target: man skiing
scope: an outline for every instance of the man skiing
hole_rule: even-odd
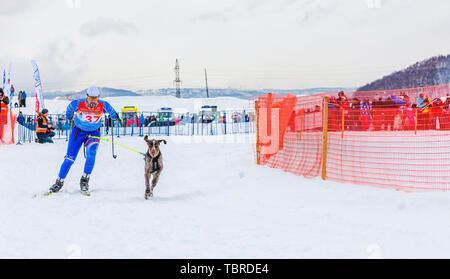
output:
[[[86,147],[86,160],[84,168],[84,173],[81,178],[80,183],[80,189],[83,194],[90,195],[89,190],[89,179],[95,163],[95,159],[99,143],[98,138],[92,138],[89,136],[100,137],[100,126],[103,113],[109,113],[113,120],[117,119],[117,113],[108,102],[99,100],[100,90],[96,87],[89,87],[87,90],[87,98],[72,101],[67,108],[66,115],[67,119],[74,120],[74,126],[72,129],[68,144],[67,153],[61,166],[60,171],[55,183],[50,188],[48,194],[56,193],[63,187],[64,181],[70,169],[73,164],[82,145]]]

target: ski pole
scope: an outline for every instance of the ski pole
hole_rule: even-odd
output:
[[[114,154],[114,120],[111,119],[112,125],[112,134],[111,132],[112,138],[112,155],[115,160],[117,158],[117,155]]]

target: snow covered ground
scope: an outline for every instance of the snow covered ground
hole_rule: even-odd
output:
[[[79,180],[83,171],[84,159],[82,150],[70,172],[62,193],[47,197],[33,198],[33,194],[46,190],[54,182],[66,151],[66,140],[59,140],[54,144],[32,144],[0,146],[0,258],[379,258],[450,258],[450,252],[450,197],[448,193],[408,193],[391,190],[305,178],[254,164],[253,135],[228,135],[199,137],[168,137],[168,145],[162,145],[165,167],[152,200],[144,200],[144,160],[137,154],[116,146],[118,157],[115,161],[111,155],[111,144],[106,142],[100,144],[96,165],[90,182],[92,197],[79,195]],[[119,143],[143,151],[147,149],[142,137],[128,137],[117,139]]]
[[[251,137],[209,137],[209,143],[198,137],[191,142],[189,138],[173,137],[162,147],[165,168],[152,200],[144,200],[143,160],[139,155],[119,147],[116,161],[111,157],[111,146],[107,143],[101,144],[96,165],[91,179],[92,197],[86,197],[79,194],[78,184],[84,162],[82,152],[71,170],[62,193],[50,197],[32,198],[33,194],[46,189],[53,183],[65,153],[66,142],[62,140],[54,144],[42,145],[30,144],[0,147],[2,176],[0,202],[0,258],[63,258],[70,257],[93,258],[352,258],[383,257],[389,258],[450,257],[450,242],[447,237],[450,232],[450,197],[444,193],[429,193],[411,194],[384,189],[327,182],[316,179],[310,180],[277,170],[254,165]],[[121,137],[120,143],[145,151],[146,146],[141,137]]]

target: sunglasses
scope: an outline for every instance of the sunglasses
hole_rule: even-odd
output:
[[[100,97],[96,97],[88,96],[87,99],[89,100],[93,100],[91,101],[95,100],[98,100],[99,98]]]

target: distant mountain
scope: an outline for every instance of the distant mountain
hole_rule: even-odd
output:
[[[54,99],[54,98],[71,100],[83,98],[86,96],[86,89],[79,92],[46,92],[43,94],[45,99]],[[134,92],[129,90],[118,89],[102,87],[101,90],[101,96],[104,97],[108,97],[129,96],[140,96],[140,94]]]
[[[358,91],[364,91],[383,90],[407,88],[412,88],[437,85],[450,83],[450,55],[440,55],[414,64],[405,69],[393,73],[359,88]]]
[[[343,90],[346,91],[353,91],[355,88],[320,88],[298,89],[273,89],[251,90],[243,90],[230,88],[222,89],[209,89],[209,97],[234,97],[243,99],[247,99],[252,96],[262,95],[269,93],[286,94],[291,93],[295,95],[309,95],[317,93],[328,92],[334,92]],[[181,98],[206,98],[207,96],[206,89],[202,88],[182,88],[181,91]],[[144,90],[137,91],[137,93],[147,96],[149,95],[154,96],[175,96],[176,92],[174,88],[164,88],[166,89]]]
[[[289,90],[285,89],[273,89],[251,90],[243,90],[230,88],[224,89],[209,89],[209,93],[210,97],[232,97],[244,99],[248,99],[250,97],[269,93],[286,94],[291,93],[295,95],[308,95],[325,92],[334,92],[343,90],[346,91],[353,91],[355,88],[343,88],[340,87],[336,88],[320,88],[298,89],[293,89]],[[176,93],[174,88],[140,90],[136,92],[128,90],[109,88],[101,88],[102,93],[101,96],[106,97],[133,96],[175,96]],[[53,92],[44,92],[44,99],[63,99],[72,100],[85,97],[86,95],[86,90],[78,92],[63,92],[59,91]],[[207,98],[206,90],[203,88],[183,88],[181,91],[181,98]]]

